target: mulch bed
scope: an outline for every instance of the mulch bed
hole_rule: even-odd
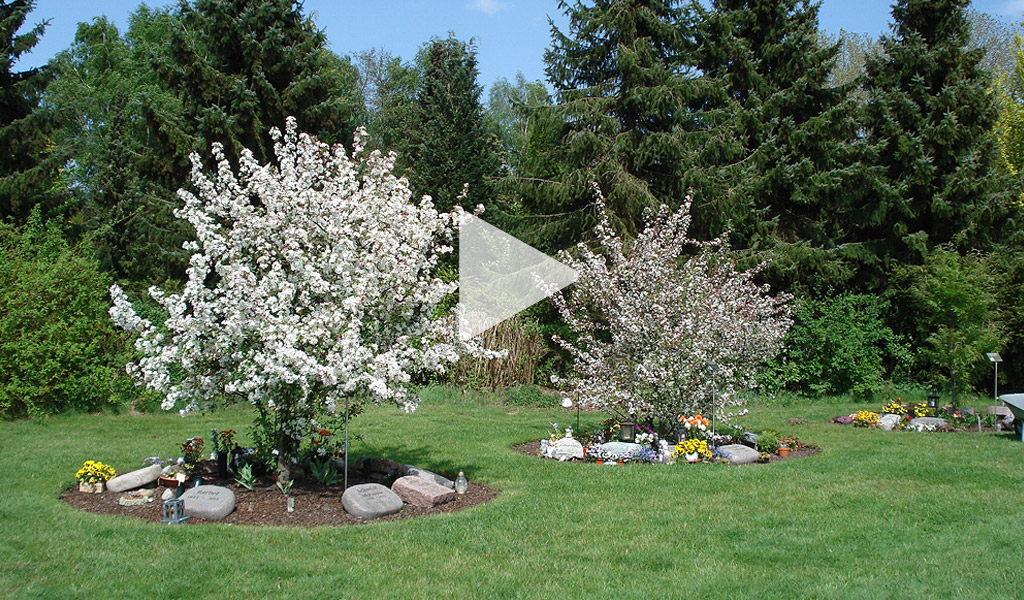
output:
[[[193,525],[213,523],[258,526],[289,526],[306,527],[355,525],[381,521],[389,521],[457,511],[490,501],[498,495],[496,491],[471,481],[467,492],[451,501],[432,508],[421,508],[408,504],[398,513],[370,521],[364,521],[351,516],[344,510],[341,500],[343,492],[342,484],[326,489],[314,482],[296,481],[288,494],[294,498],[294,512],[287,512],[286,499],[271,477],[259,478],[252,491],[237,485],[233,479],[220,479],[215,476],[216,468],[214,461],[206,461],[199,466],[199,473],[204,474],[204,484],[218,485],[231,489],[236,495],[236,508],[227,518],[214,522],[192,517],[184,524]],[[70,506],[90,512],[133,517],[159,523],[163,517],[161,497],[166,488],[156,487],[156,496],[153,502],[142,506],[127,507],[119,505],[120,493],[91,494],[79,492],[77,485],[61,494],[61,499]],[[352,477],[350,472],[349,485],[372,482]]]
[[[806,446],[797,450],[791,450],[786,458],[774,454],[769,457],[769,463],[773,463],[790,460],[810,457],[819,453],[820,451],[817,447],[811,446]],[[512,450],[523,454],[541,458],[539,454],[539,441],[529,441],[511,447]],[[566,462],[584,462],[577,459]],[[753,464],[766,464],[764,463],[750,463]],[[733,466],[746,466],[744,465],[730,465]]]

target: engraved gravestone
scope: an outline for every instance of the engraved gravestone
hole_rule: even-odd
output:
[[[403,506],[403,501],[398,495],[386,486],[375,483],[355,485],[347,489],[342,496],[342,505],[348,513],[360,519],[373,519],[399,512]]]
[[[186,490],[181,497],[184,502],[185,511],[187,515],[213,521],[222,519],[228,516],[235,508],[235,496],[232,490],[225,487],[212,485],[203,485]]]

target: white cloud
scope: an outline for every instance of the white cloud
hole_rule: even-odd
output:
[[[488,15],[493,15],[506,7],[507,5],[497,0],[472,0],[467,6],[467,8],[477,10]]]

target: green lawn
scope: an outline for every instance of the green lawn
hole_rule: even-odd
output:
[[[381,455],[448,473],[463,469],[472,482],[480,480],[502,492],[493,502],[457,513],[354,527],[306,529],[163,525],[77,512],[57,500],[85,459],[99,459],[127,472],[145,456],[174,454],[177,442],[194,435],[207,436],[211,427],[245,430],[249,416],[242,410],[183,418],[173,414],[59,417],[42,424],[31,422],[0,423],[0,597],[21,598],[620,598],[1017,598],[1024,589],[1024,541],[1019,520],[1024,513],[1024,446],[1010,435],[890,433],[830,425],[827,419],[866,405],[811,403],[753,408],[745,423],[752,427],[775,426],[823,449],[815,458],[749,467],[561,464],[516,454],[508,446],[544,436],[552,421],[573,424],[575,412],[507,407],[488,396],[433,389],[415,415],[403,415],[393,408],[372,408],[352,424],[367,440],[354,443],[353,453]],[[806,417],[807,425],[785,425],[793,417]],[[583,415],[584,427],[602,417]]]

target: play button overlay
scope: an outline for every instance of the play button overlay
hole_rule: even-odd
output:
[[[464,215],[459,232],[459,291],[462,308],[458,336],[464,341],[474,337],[576,281],[579,276],[575,270],[552,258],[472,215]]]

